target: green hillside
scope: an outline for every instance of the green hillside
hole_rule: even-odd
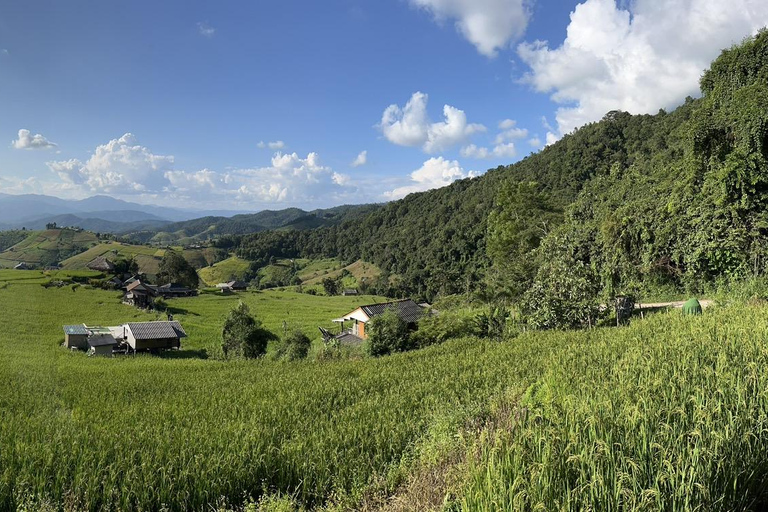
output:
[[[95,234],[87,231],[80,231],[68,229],[52,229],[48,230],[29,232],[26,238],[0,253],[0,267],[11,268],[21,261],[38,268],[56,264],[66,259],[78,254],[99,243],[98,239]]]
[[[584,268],[579,277],[592,296],[626,293],[654,294],[661,290],[703,290],[721,280],[736,280],[768,271],[768,104],[768,32],[764,32],[723,53],[701,79],[702,98],[688,100],[674,111],[648,115],[608,112],[600,122],[589,124],[514,165],[492,169],[481,177],[462,180],[440,189],[417,193],[331,227],[305,231],[263,232],[221,241],[236,249],[238,256],[258,263],[270,258],[338,258],[349,263],[360,259],[374,263],[386,273],[401,275],[398,286],[388,282],[379,292],[398,296],[415,295],[430,298],[474,289],[486,296],[520,300],[527,291],[549,286],[543,280],[565,268]]]
[[[136,245],[112,241],[107,241],[94,246],[86,251],[71,257],[61,262],[63,270],[75,270],[84,269],[88,263],[97,257],[104,256],[111,261],[134,258],[138,264],[140,272],[153,276],[158,273],[160,261],[165,253],[165,249],[158,248],[141,245]],[[193,267],[200,268],[214,262],[217,252],[213,249],[183,249],[182,254]]]
[[[159,231],[147,230],[125,233],[127,237],[144,243],[148,242],[161,245],[190,245],[225,235],[252,233],[271,229],[288,230],[302,230],[337,224],[345,219],[376,209],[377,205],[345,205],[326,209],[307,211],[297,208],[289,208],[281,210],[266,210],[253,214],[241,214],[230,217],[208,216],[164,225]]]
[[[198,273],[203,282],[210,286],[223,282],[227,282],[231,280],[241,280],[246,278],[250,268],[249,262],[233,256],[210,266],[201,268]]]

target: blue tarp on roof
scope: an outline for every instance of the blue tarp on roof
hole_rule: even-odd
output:
[[[81,324],[77,325],[67,325],[63,326],[65,334],[70,335],[87,335],[88,333],[84,325]]]

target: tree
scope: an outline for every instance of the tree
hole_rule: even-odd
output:
[[[177,283],[190,288],[196,288],[199,282],[199,278],[196,271],[183,256],[175,251],[168,249],[165,253],[159,267],[158,279],[162,284],[171,283]]]
[[[139,270],[139,267],[134,255],[130,255],[129,257],[125,258],[118,259],[114,264],[114,272],[117,274],[122,274],[127,273],[133,275],[138,274]]]
[[[277,354],[277,358],[292,361],[302,359],[306,357],[311,346],[311,341],[309,337],[300,330],[295,330],[287,335],[278,349]]]
[[[330,296],[339,294],[339,285],[338,281],[333,279],[329,277],[323,278],[322,284],[326,295]]]
[[[496,200],[497,206],[488,216],[487,251],[493,263],[493,267],[487,275],[492,286],[501,295],[518,297],[529,287],[536,272],[537,263],[532,253],[539,247],[541,242],[563,219],[563,210],[549,194],[540,191],[540,185],[535,182],[515,182],[509,181],[502,187]]]
[[[225,321],[222,332],[222,349],[226,358],[256,358],[265,354],[268,340],[274,338],[273,334],[264,329],[260,321],[252,316],[248,307],[245,303],[241,302],[230,311]]]
[[[395,352],[399,352],[406,351],[412,348],[411,338],[407,325],[394,311],[390,309],[383,314],[373,318],[367,325],[368,338],[367,351],[369,355],[374,356],[386,355]]]
[[[524,317],[530,326],[540,329],[549,329],[587,327],[594,326],[600,314],[600,279],[591,267],[575,257],[569,251],[571,242],[567,236],[553,236],[544,240],[541,249],[548,257],[539,269],[531,287],[523,296],[521,307]]]

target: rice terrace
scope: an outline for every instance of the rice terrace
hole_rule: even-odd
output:
[[[768,28],[768,3],[737,0],[725,10],[719,1],[542,0],[254,3],[238,0],[209,6],[143,2],[76,10],[45,0],[33,15],[25,4],[0,5],[0,131],[13,139],[0,156],[0,512],[571,511],[768,511]]]

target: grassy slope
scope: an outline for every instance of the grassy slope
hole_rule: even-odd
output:
[[[338,265],[334,267],[326,268],[317,268],[310,272],[307,267],[298,274],[303,279],[303,283],[308,285],[319,284],[327,277],[335,279],[345,270],[349,271],[351,275],[354,279],[344,285],[354,287],[362,279],[373,280],[381,274],[381,270],[375,265],[361,260],[357,260],[351,264],[344,266]],[[335,260],[321,260],[324,261],[337,261]]]
[[[160,261],[165,253],[165,249],[139,245],[134,245],[111,241],[98,244],[84,252],[62,261],[62,268],[66,270],[74,270],[85,269],[88,262],[99,256],[103,255],[112,260],[133,256],[138,263],[140,272],[155,276],[159,270]],[[209,249],[187,249],[182,252],[183,256],[195,267],[205,266],[213,256]]]
[[[659,314],[628,328],[558,333],[529,333],[504,343],[465,339],[412,353],[379,359],[320,363],[224,362],[196,358],[216,341],[224,313],[243,298],[270,329],[279,329],[284,318],[310,332],[318,322],[351,308],[360,298],[316,297],[286,292],[244,293],[234,297],[208,296],[171,301],[190,336],[176,358],[142,357],[92,359],[60,349],[61,324],[82,321],[107,324],[153,316],[119,304],[115,293],[96,290],[42,289],[36,272],[0,272],[15,280],[0,285],[0,306],[13,322],[6,322],[0,344],[0,509],[13,509],[21,498],[61,500],[68,491],[74,508],[158,509],[165,502],[172,510],[202,509],[222,496],[238,503],[244,493],[287,492],[306,504],[322,503],[332,494],[351,499],[396,466],[426,439],[442,429],[449,439],[469,439],[469,467],[464,486],[456,490],[457,504],[467,510],[591,508],[596,509],[744,509],[761,505],[768,482],[768,372],[766,306],[714,310],[699,318],[682,318],[678,312]],[[481,418],[495,418],[491,429]]]
[[[41,266],[55,262],[58,254],[65,254],[90,247],[98,243],[97,237],[92,233],[85,231],[77,232],[73,230],[57,229],[31,232],[27,238],[0,254],[0,267],[13,267],[16,263],[23,261],[34,265]]]
[[[121,257],[126,258],[131,256],[135,257],[141,272],[153,275],[158,272],[159,264],[165,251],[162,249],[144,246],[125,244],[117,242],[109,242],[99,244],[84,252],[68,259],[62,262],[62,268],[68,270],[83,269],[90,261],[99,256],[103,255],[113,260]]]
[[[222,282],[226,282],[230,280],[231,276],[235,276],[236,279],[242,279],[243,275],[249,270],[249,262],[233,256],[211,266],[200,269],[199,273],[200,277],[207,285],[212,286]]]

